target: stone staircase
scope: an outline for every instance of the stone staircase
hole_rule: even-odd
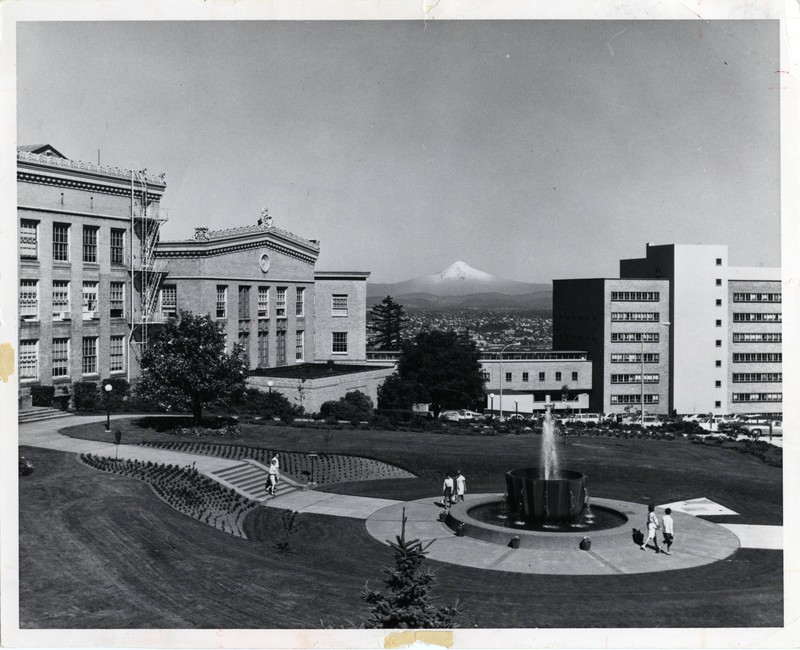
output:
[[[252,500],[259,501],[265,498],[271,500],[266,491],[266,485],[268,477],[268,469],[256,461],[246,460],[236,465],[220,470],[210,472],[213,478],[222,484],[237,491],[244,496]],[[308,489],[307,485],[301,484],[281,474],[275,493],[276,498],[299,489]]]
[[[61,410],[56,408],[46,407],[30,407],[19,411],[18,416],[18,423],[24,423],[35,422],[71,416],[70,412]]]

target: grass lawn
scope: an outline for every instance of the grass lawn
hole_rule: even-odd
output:
[[[313,628],[322,625],[350,627],[368,613],[358,594],[366,581],[381,588],[382,567],[392,561],[389,549],[367,535],[363,521],[303,513],[302,528],[293,541],[294,554],[279,556],[271,545],[280,512],[259,507],[245,523],[251,540],[236,539],[177,513],[157,499],[143,482],[93,471],[68,454],[24,447],[21,452],[36,464],[35,473],[20,480],[20,620],[22,628],[151,628]],[[445,601],[467,601],[462,627],[731,627],[781,626],[783,622],[783,563],[780,551],[740,550],[725,561],[690,570],[628,576],[543,576],[484,571],[430,561],[438,577],[434,591]],[[564,466],[587,472],[593,496],[657,503],[706,496],[740,513],[730,522],[779,525],[782,520],[781,470],[734,451],[679,442],[574,438],[563,448]],[[410,470],[420,478],[331,485],[323,490],[407,500],[438,493],[446,469],[463,469],[471,492],[502,491],[505,469],[536,464],[538,436],[487,437],[344,430],[325,436],[325,431],[276,426],[243,425],[242,438],[203,441],[230,442],[294,451],[325,451],[374,457]],[[148,432],[122,422],[123,442],[176,438],[163,433]],[[91,425],[70,431],[77,437],[103,436]]]

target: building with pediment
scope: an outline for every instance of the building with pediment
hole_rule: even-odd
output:
[[[330,372],[341,380],[327,382],[314,399],[314,390],[307,391],[307,410],[339,395],[338,385],[361,389],[376,399],[376,369],[359,367],[366,359],[366,271],[330,272],[315,269],[320,249],[318,241],[305,239],[275,225],[266,210],[252,226],[219,230],[197,227],[192,238],[165,242],[159,232],[168,215],[160,206],[166,187],[165,176],[71,160],[50,145],[18,147],[19,287],[19,372],[21,405],[29,405],[32,386],[54,385],[57,396],[69,397],[74,381],[99,381],[120,376],[134,382],[140,373],[139,358],[154,328],[181,310],[210,314],[220,325],[230,350],[236,342],[244,347],[252,369],[261,376],[280,369],[271,385],[292,395],[301,382],[312,388],[318,374],[313,369],[319,365],[344,367],[352,372]],[[294,377],[285,370],[291,366],[307,366],[307,377]]]

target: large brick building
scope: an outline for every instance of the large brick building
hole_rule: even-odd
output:
[[[326,272],[315,269],[320,245],[273,225],[267,212],[252,226],[215,231],[198,227],[192,238],[179,241],[160,240],[160,227],[167,217],[159,204],[167,186],[163,176],[70,160],[49,144],[18,148],[19,285],[19,371],[21,404],[28,404],[32,385],[55,385],[57,395],[70,395],[73,381],[98,381],[116,376],[134,380],[140,375],[139,358],[153,328],[182,309],[211,315],[224,331],[230,350],[236,341],[244,346],[252,368],[268,369],[320,361],[356,364],[366,359],[366,272]]]

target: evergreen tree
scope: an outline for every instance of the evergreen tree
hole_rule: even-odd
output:
[[[430,403],[436,418],[443,407],[455,408],[471,407],[473,402],[484,400],[484,380],[476,344],[465,335],[452,331],[431,331],[419,333],[413,340],[403,342],[396,372],[382,384],[378,395],[380,408],[410,409],[413,403]]]
[[[226,353],[224,337],[218,325],[209,315],[195,316],[189,311],[181,311],[177,318],[171,318],[156,330],[142,356],[141,366],[144,371],[137,391],[144,400],[153,400],[173,408],[190,408],[196,422],[201,421],[204,404],[214,401],[241,398],[246,386],[248,364],[243,355],[241,346],[237,344],[231,354]]]
[[[418,539],[409,541],[404,537],[407,518],[403,508],[401,533],[394,542],[389,541],[395,560],[395,566],[383,568],[386,575],[384,582],[390,593],[386,595],[378,591],[369,590],[368,584],[362,592],[362,598],[372,606],[370,615],[364,626],[372,628],[452,628],[457,617],[460,613],[457,602],[452,605],[436,606],[432,604],[433,597],[429,594],[436,576],[422,566],[427,549],[432,542],[424,546]]]
[[[380,350],[399,350],[402,343],[402,333],[407,323],[407,318],[403,306],[395,302],[391,296],[386,296],[381,303],[373,305],[370,312],[370,323],[368,328],[372,335],[371,342],[374,348]]]

